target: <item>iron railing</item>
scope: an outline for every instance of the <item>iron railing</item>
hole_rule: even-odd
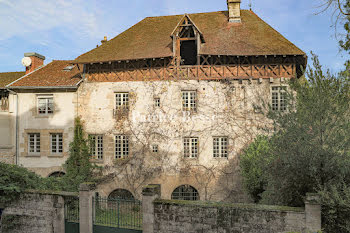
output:
[[[79,223],[79,197],[77,196],[67,196],[64,198],[65,204],[65,220],[68,222],[72,222]]]
[[[127,200],[123,199],[114,199],[98,197],[94,197],[93,200],[94,211],[93,220],[94,225],[96,225],[112,227],[128,229],[141,230],[142,228],[142,205],[140,201],[132,199]]]

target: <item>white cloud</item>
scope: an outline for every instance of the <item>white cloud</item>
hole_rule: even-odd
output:
[[[14,0],[0,0],[0,27],[3,31],[0,35],[0,40],[5,40],[15,36],[21,36],[38,32],[50,30],[59,27],[65,27],[69,33],[73,32],[78,34],[82,37],[94,37],[98,31],[97,17],[92,8],[84,7],[84,5],[87,6],[89,1],[77,0],[58,0],[54,1],[42,0]]]

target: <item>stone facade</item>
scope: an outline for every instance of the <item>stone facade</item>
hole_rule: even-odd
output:
[[[29,233],[64,233],[64,198],[60,195],[33,193],[22,194],[19,199],[4,210],[1,219],[2,233],[20,233],[24,232]]]
[[[135,197],[140,198],[142,186],[152,183],[162,183],[162,198],[170,199],[172,193],[178,186],[188,184],[198,189],[200,200],[223,200],[228,199],[238,202],[248,201],[243,193],[238,168],[238,156],[242,150],[268,122],[264,116],[254,107],[271,101],[271,86],[287,85],[284,79],[254,79],[249,80],[214,81],[202,80],[158,81],[136,82],[83,82],[79,88],[78,95],[78,114],[84,123],[85,129],[88,134],[103,136],[103,159],[93,160],[99,165],[105,167],[102,174],[107,178],[98,185],[100,195],[107,196],[115,189],[126,189],[132,192]],[[130,159],[116,159],[115,135],[128,135],[130,139]],[[228,157],[218,158],[213,157],[213,138],[217,136],[223,136],[228,138]],[[183,111],[181,94],[183,90],[196,91],[196,111],[191,113]],[[184,158],[184,137],[198,137],[198,156],[194,158]],[[116,93],[129,93],[129,110],[122,116],[116,115]],[[160,107],[154,105],[154,98],[160,99]],[[153,153],[152,145],[157,145],[158,153]],[[225,175],[227,168],[231,174]],[[135,165],[142,162],[142,166]]]
[[[137,199],[141,198],[142,187],[151,183],[162,183],[162,198],[171,199],[172,192],[181,185],[190,185],[198,191],[200,200],[208,200],[245,202],[250,200],[243,193],[238,166],[238,156],[242,150],[268,122],[264,116],[256,107],[264,102],[270,103],[272,86],[288,85],[283,78],[272,79],[230,80],[220,81],[196,80],[162,81],[92,82],[86,81],[81,84],[76,92],[60,92],[56,91],[38,92],[18,92],[19,104],[19,164],[24,166],[42,176],[46,177],[55,172],[63,170],[62,165],[68,157],[69,144],[73,137],[74,117],[81,117],[86,133],[103,136],[103,158],[96,158],[91,161],[104,168],[100,175],[104,177],[98,185],[98,190],[101,196],[107,196],[116,189],[125,189],[130,191]],[[54,100],[54,114],[40,116],[37,112],[37,97],[44,95],[52,95]],[[129,135],[129,158],[116,159],[115,135]],[[213,154],[213,140],[215,136],[228,137],[227,157],[215,158]],[[184,145],[183,141],[185,137],[198,137],[198,154],[196,158],[184,158]],[[196,91],[196,112],[183,111],[181,91]],[[63,154],[50,154],[50,133],[63,133]],[[129,110],[122,116],[116,112],[116,93],[129,93]],[[41,152],[36,154],[28,153],[28,133],[40,133]],[[158,148],[158,152],[153,152],[152,148],[155,144]],[[155,106],[154,98],[159,99],[159,106]]]

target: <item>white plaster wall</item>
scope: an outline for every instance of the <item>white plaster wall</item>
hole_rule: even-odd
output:
[[[65,162],[69,148],[69,143],[73,140],[74,119],[76,115],[76,92],[43,92],[41,93],[18,93],[19,109],[19,154],[20,152],[19,164],[29,168],[36,168],[41,171],[45,168],[61,166]],[[43,153],[38,157],[28,156],[28,153],[24,153],[27,146],[25,139],[28,130],[34,132],[41,132],[41,148],[45,143],[49,143],[49,138],[47,136],[50,131],[55,132],[56,129],[63,132],[63,154],[58,156],[53,156],[49,153]],[[37,95],[52,94],[54,99],[54,113],[47,116],[42,116],[37,114]],[[46,137],[43,137],[42,132],[45,132]],[[40,174],[44,172],[37,172]]]

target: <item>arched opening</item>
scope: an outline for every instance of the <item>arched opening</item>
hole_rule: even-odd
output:
[[[53,178],[61,177],[65,175],[65,173],[61,171],[57,171],[52,173],[47,177],[55,177]]]
[[[133,194],[129,191],[125,189],[117,189],[115,190],[109,194],[108,198],[111,199],[119,199],[130,200],[134,199],[134,198]]]
[[[176,200],[184,200],[195,201],[199,200],[199,194],[197,190],[193,187],[189,185],[181,185],[174,190],[171,196],[171,199]]]

